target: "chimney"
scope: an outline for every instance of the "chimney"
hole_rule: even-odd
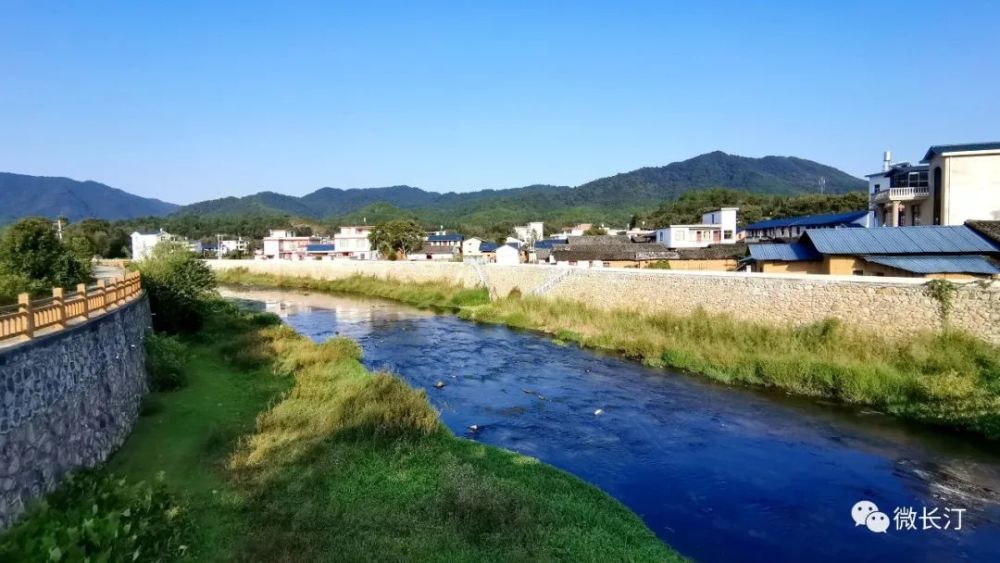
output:
[[[891,167],[891,151],[887,150],[883,154],[883,172],[888,171]]]

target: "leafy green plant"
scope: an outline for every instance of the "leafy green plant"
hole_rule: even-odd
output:
[[[192,332],[202,325],[208,304],[215,296],[215,278],[210,268],[184,246],[177,243],[161,242],[154,247],[152,255],[134,264],[142,276],[142,284],[149,297],[154,316],[153,321],[157,330],[173,333]]]
[[[954,297],[958,289],[957,285],[945,279],[935,279],[929,281],[925,284],[926,290],[929,295],[939,303],[940,316],[943,324],[947,324],[954,305]]]
[[[146,354],[146,366],[150,388],[155,391],[164,391],[176,389],[184,386],[186,382],[185,359],[188,354],[187,346],[175,336],[152,333],[147,334],[144,342]]]
[[[669,261],[665,260],[659,260],[652,263],[647,266],[647,268],[652,269],[670,270],[671,268]]]
[[[187,558],[190,529],[185,509],[166,489],[161,477],[155,482],[130,484],[125,480],[103,472],[91,471],[68,476],[55,491],[33,506],[25,516],[0,539],[0,560],[25,562],[126,561],[175,561]]]

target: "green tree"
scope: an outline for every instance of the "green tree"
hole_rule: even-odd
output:
[[[607,231],[604,227],[594,226],[584,232],[584,235],[589,236],[599,236],[606,235]]]
[[[71,248],[60,240],[52,221],[44,218],[34,217],[23,219],[7,228],[0,237],[0,271],[8,284],[13,280],[20,280],[30,282],[24,291],[34,291],[51,287],[70,287],[91,280],[91,265],[89,261],[81,259]]]
[[[394,220],[378,225],[369,235],[369,239],[373,247],[384,256],[389,257],[393,255],[406,254],[419,249],[423,246],[425,233],[419,224],[411,220]]]
[[[147,292],[154,315],[154,326],[157,330],[173,333],[192,332],[201,327],[210,300],[216,297],[214,275],[210,268],[181,243],[161,242],[155,246],[147,258],[134,264],[142,276],[143,289]]]

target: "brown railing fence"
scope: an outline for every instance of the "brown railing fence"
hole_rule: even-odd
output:
[[[139,272],[128,272],[122,277],[109,284],[106,280],[100,280],[93,286],[78,284],[74,293],[66,293],[64,288],[53,288],[51,297],[33,300],[28,293],[19,294],[17,305],[0,307],[0,342],[15,338],[33,338],[37,331],[48,329],[62,330],[72,321],[85,320],[93,314],[100,314],[134,299],[141,293],[141,280]]]

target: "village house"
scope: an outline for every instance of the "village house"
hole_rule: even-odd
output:
[[[190,240],[184,237],[168,233],[162,229],[158,230],[160,231],[143,233],[134,231],[131,235],[131,256],[132,260],[141,261],[150,255],[154,247],[161,242],[167,241],[182,244],[196,254],[201,254],[204,250],[201,242],[197,240]]]
[[[750,243],[747,261],[755,272],[792,272],[814,274],[873,276],[920,277],[956,279],[970,279],[996,276],[1000,271],[995,260],[1000,257],[1000,246],[967,226],[909,226],[892,228],[807,230],[797,242],[785,243]]]
[[[495,251],[495,262],[500,265],[515,265],[521,263],[521,253],[519,248],[508,244],[498,246]]]
[[[1000,142],[951,145],[939,145],[930,147],[919,164],[892,163],[889,150],[884,153],[882,171],[868,175],[870,208],[874,211],[874,226],[961,225],[970,220],[1000,220]]]
[[[574,226],[561,229],[560,233],[553,236],[553,238],[564,240],[571,236],[582,236],[593,228],[593,223],[582,223]]]
[[[865,228],[873,225],[871,212],[864,210],[847,212],[772,219],[756,222],[744,227],[742,238],[751,242],[774,239],[783,239],[798,238],[808,229],[839,228]]]
[[[480,255],[481,253],[480,247],[483,241],[476,237],[470,237],[470,238],[463,240],[461,244],[461,249],[463,256],[473,256]]]
[[[461,248],[464,236],[459,233],[435,232],[428,235],[425,239],[427,245],[438,247]]]
[[[669,248],[693,248],[706,247],[712,244],[731,244],[736,242],[737,208],[726,207],[703,215],[701,224],[673,225],[655,231],[655,241],[660,244]]]
[[[638,268],[645,267],[653,263],[677,257],[677,253],[660,244],[654,243],[634,243],[629,236],[621,235],[568,237],[566,244],[551,246],[550,260],[559,266],[582,267],[605,267]]]
[[[514,231],[516,240],[522,243],[531,246],[534,242],[544,238],[544,227],[543,222],[530,222],[522,226],[515,226]]]
[[[314,236],[299,236],[291,230],[270,230],[269,235],[263,238],[262,249],[254,258],[268,260],[274,259],[289,260],[306,260],[306,248],[311,244],[317,244],[321,242],[321,238]]]
[[[350,225],[346,226],[341,226],[333,238],[333,243],[336,248],[336,257],[343,258],[358,260],[374,260],[378,258],[378,252],[372,248],[369,236],[374,229],[373,225]]]

